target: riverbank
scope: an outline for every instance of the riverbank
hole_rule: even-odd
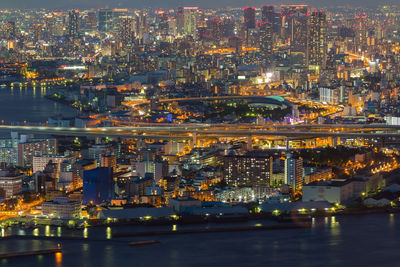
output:
[[[18,252],[14,252],[10,253],[0,254],[0,259],[18,258],[23,257],[41,255],[46,255],[51,254],[62,253],[62,249],[58,247],[59,248],[53,248],[42,250],[28,251]]]
[[[132,237],[150,236],[171,235],[194,234],[209,233],[233,232],[252,231],[274,230],[287,229],[311,228],[312,224],[306,223],[296,223],[292,224],[276,225],[264,226],[260,225],[260,226],[235,227],[223,228],[201,229],[186,229],[182,230],[162,231],[141,232],[119,233],[114,234],[111,236],[115,238]]]
[[[75,101],[70,100],[66,100],[65,98],[61,96],[57,93],[53,93],[53,94],[46,95],[45,97],[50,100],[61,104],[64,105],[68,106],[77,110],[89,113],[99,113],[99,111],[93,108],[89,108]]]
[[[63,231],[63,234],[57,230],[57,235],[51,235],[51,229],[46,227],[43,236],[39,232],[39,228],[32,229],[32,234],[26,231],[22,232],[18,230],[15,234],[15,229],[4,236],[0,238],[0,241],[4,240],[35,240],[58,241],[56,242],[65,241],[104,242],[119,242],[126,243],[126,240],[120,238],[133,237],[166,236],[167,235],[180,235],[199,234],[216,233],[254,231],[269,231],[291,229],[311,228],[314,224],[310,223],[304,223],[300,222],[298,223],[270,224],[257,223],[252,225],[242,225],[244,224],[219,226],[215,225],[186,227],[178,228],[175,224],[173,228],[161,227],[155,227],[150,231],[144,228],[136,227],[116,226],[104,228],[107,234],[106,238],[100,238],[98,235],[90,237],[87,235],[88,229],[86,228],[81,231]],[[102,228],[95,228],[91,231],[98,231]],[[111,231],[116,231],[112,235]],[[136,231],[132,232],[133,228]]]
[[[194,225],[203,225],[211,223],[222,225],[234,223],[257,221],[288,223],[307,223],[311,222],[312,218],[328,218],[334,216],[341,216],[339,217],[376,214],[389,214],[400,213],[400,208],[347,208],[342,210],[337,210],[333,212],[329,211],[325,211],[314,213],[298,214],[300,213],[283,213],[279,215],[275,215],[271,213],[250,213],[246,215],[238,216],[218,216],[184,215],[162,218],[137,218],[127,219],[129,218],[115,220],[111,218],[103,219],[55,219],[36,217],[24,217],[12,218],[1,222],[0,227],[12,227],[16,226],[26,229],[31,229],[38,226],[52,226],[61,227],[65,229],[80,230],[89,227],[101,227],[110,226],[114,227],[121,226],[153,226]]]
[[[0,121],[4,124],[15,124],[20,123],[28,125],[31,123],[46,123],[49,117],[55,116],[59,114],[63,114],[63,116],[70,117],[75,116],[77,113],[76,109],[61,104],[50,100],[45,97],[48,94],[58,89],[51,88],[18,88],[5,87],[0,89]]]
[[[91,238],[105,238],[108,231],[113,233],[139,231],[157,231],[168,230],[168,227],[153,227],[147,230],[141,226],[134,226],[108,227],[99,227],[88,228],[88,237],[87,241],[10,239],[0,240],[0,249],[1,253],[12,252],[12,248],[17,247],[29,251],[52,248],[60,243],[63,250],[62,254],[58,259],[54,256],[18,258],[2,262],[2,266],[20,267],[29,266],[76,266],[78,261],[86,261],[88,267],[103,266],[125,266],[128,262],[138,267],[149,265],[149,254],[152,265],[169,266],[274,266],[278,265],[282,267],[299,266],[307,266],[311,263],[316,266],[392,266],[397,261],[399,240],[397,234],[400,228],[400,214],[371,214],[366,216],[345,216],[316,219],[317,223],[310,228],[287,229],[267,231],[224,232],[209,234],[163,235],[159,236],[118,238],[105,242],[90,242]],[[129,241],[160,240],[159,244],[133,247],[129,246]],[[83,235],[82,231],[72,231],[62,230],[59,236]],[[14,229],[10,235],[25,234],[31,233],[21,229]],[[51,226],[47,233],[57,235],[58,228]],[[39,228],[39,235],[45,235],[45,228]],[[251,225],[247,223],[242,223],[235,226],[241,227]],[[373,249],[375,253],[364,253]],[[384,243],[384,247],[376,246]],[[261,222],[255,221],[252,225]]]

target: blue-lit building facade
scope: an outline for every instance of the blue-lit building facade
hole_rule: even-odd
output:
[[[83,176],[83,204],[87,204],[91,203],[97,205],[102,203],[106,203],[111,202],[111,200],[114,196],[114,192],[113,167],[99,167],[94,169],[84,171]]]

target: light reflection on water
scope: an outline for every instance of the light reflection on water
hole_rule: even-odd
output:
[[[60,267],[64,266],[62,264],[62,257],[63,257],[62,253],[59,252],[55,254],[55,267]]]
[[[394,214],[392,212],[389,216],[391,217],[389,217],[390,219],[390,226],[394,226],[395,224],[394,218]]]
[[[85,227],[83,231],[83,236],[84,238],[88,238],[88,229]]]
[[[340,245],[340,241],[341,241],[340,235],[341,231],[340,230],[340,225],[338,221],[337,223],[335,216],[332,216],[330,221],[331,237],[331,244],[334,245]]]
[[[10,124],[13,122],[24,122],[25,120],[28,122],[44,122],[51,116],[62,114],[66,116],[71,116],[77,114],[77,111],[70,107],[52,101],[45,98],[46,94],[54,91],[54,89],[41,87],[27,88],[23,88],[18,86],[13,88],[0,88],[0,121],[3,120],[5,124]]]
[[[33,235],[35,236],[39,236],[39,228],[35,228],[33,231]]]
[[[18,235],[25,235],[25,230],[21,229],[18,229]]]
[[[89,251],[89,247],[88,243],[84,243],[82,249],[83,247],[83,251],[87,253]]]
[[[148,231],[166,229],[171,230],[171,226],[159,227],[126,226],[118,227],[90,227],[86,230],[89,238],[81,241],[68,240],[60,242],[64,252],[60,260],[55,256],[45,256],[40,260],[35,258],[35,262],[41,266],[125,266],[261,266],[308,266],[343,266],[395,266],[398,261],[397,249],[400,245],[400,241],[395,233],[400,231],[400,225],[397,219],[400,215],[376,214],[377,215],[319,218],[315,219],[315,223],[312,229],[293,229],[262,231],[232,232],[184,235],[160,236],[130,238],[105,241],[90,241],[91,238],[103,238],[116,232]],[[41,249],[55,247],[58,242],[43,240],[10,240],[0,241],[0,251],[15,248],[27,250],[40,247]],[[28,266],[31,260],[21,258],[0,262],[1,266]],[[160,240],[159,244],[144,246],[132,247],[128,246],[127,241],[138,241],[147,239]],[[85,230],[75,230],[63,229],[62,235],[82,237]],[[249,221],[248,223],[230,224],[229,227],[267,223],[267,221]],[[184,229],[206,226],[178,226]],[[221,227],[221,225],[208,225],[208,227]],[[51,227],[50,231],[55,231],[56,227]],[[13,233],[18,233],[19,229],[14,229]],[[27,236],[33,230],[27,230]]]
[[[45,236],[48,236],[46,237],[50,236],[50,227],[51,226],[47,225],[45,227]]]
[[[107,227],[106,230],[106,237],[107,239],[111,239],[112,235],[111,231],[111,227]]]

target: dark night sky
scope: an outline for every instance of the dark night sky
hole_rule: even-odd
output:
[[[240,0],[0,0],[0,8],[53,8],[57,9],[76,8],[83,8],[116,7],[141,8],[145,7],[166,8],[173,8],[179,6],[191,6],[189,5],[199,6],[203,8],[215,8],[224,7],[228,5],[233,7],[252,6],[260,6],[264,4],[306,3],[315,6],[334,6],[346,4],[353,6],[359,6],[363,5],[369,7],[385,4],[399,4],[400,0],[384,0],[380,1],[374,0],[304,0],[300,1],[276,0],[256,0],[252,1]]]

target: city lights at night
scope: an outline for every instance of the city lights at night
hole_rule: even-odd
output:
[[[305,266],[397,266],[397,232],[400,228],[400,5],[398,0],[377,2],[344,0],[335,2],[309,0],[304,2],[176,1],[98,1],[0,0],[0,266],[7,266]]]

